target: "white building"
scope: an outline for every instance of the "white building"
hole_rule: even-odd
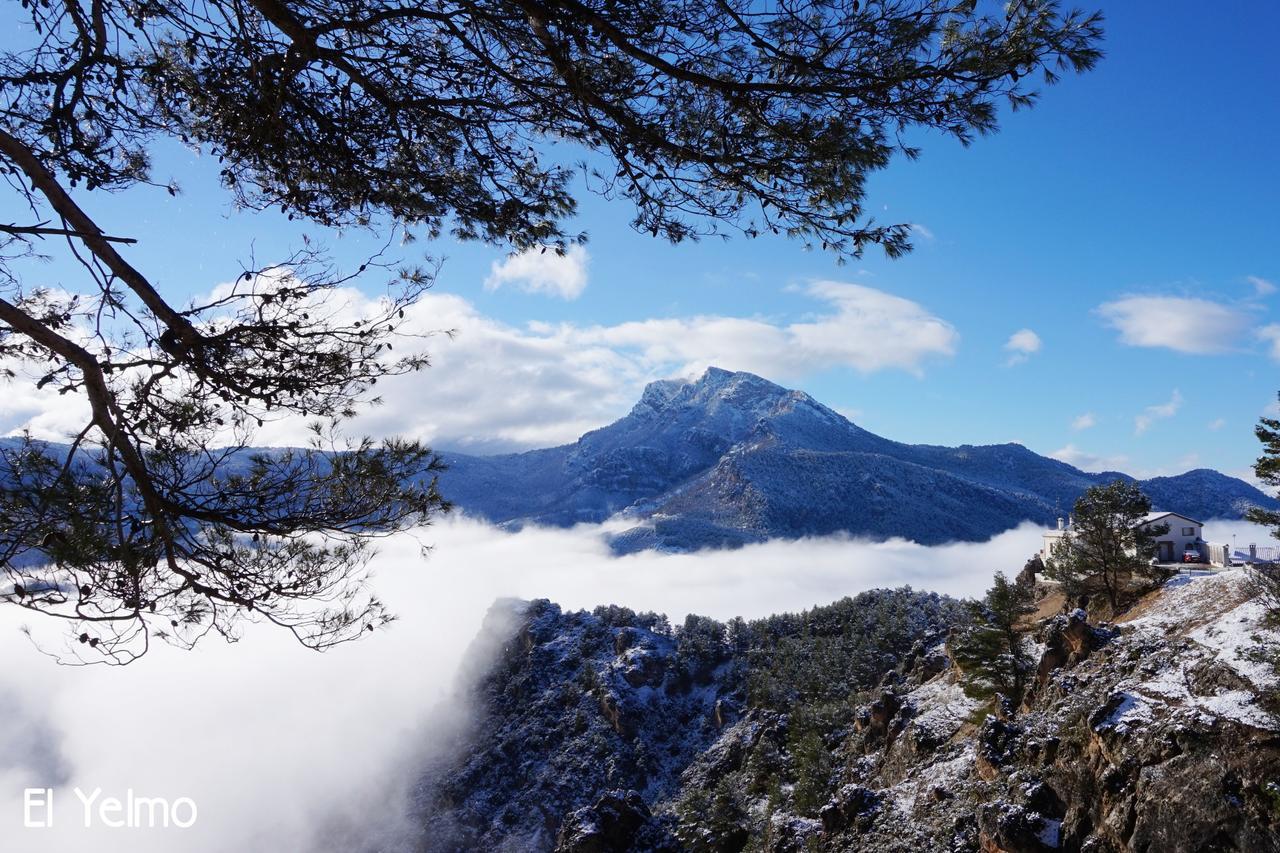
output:
[[[1043,532],[1043,543],[1040,555],[1042,561],[1047,564],[1053,555],[1053,548],[1066,534],[1071,525],[1072,521],[1071,516],[1064,520],[1061,516],[1057,521],[1057,528]]]
[[[1209,545],[1202,540],[1203,523],[1177,513],[1167,512],[1152,512],[1134,526],[1149,528],[1167,523],[1169,530],[1155,538],[1156,558],[1163,563],[1182,562],[1184,551],[1190,547],[1198,551],[1205,562],[1209,561],[1210,555]],[[1045,531],[1043,535],[1043,544],[1040,556],[1046,563],[1051,559],[1054,545],[1072,530],[1071,519],[1064,520],[1060,518],[1056,529]]]
[[[1208,555],[1206,551],[1207,545],[1202,538],[1202,522],[1171,512],[1154,512],[1148,514],[1145,519],[1135,526],[1149,528],[1164,524],[1168,524],[1168,531],[1155,539],[1156,557],[1159,562],[1182,562],[1184,550],[1190,548],[1195,549],[1207,561]]]

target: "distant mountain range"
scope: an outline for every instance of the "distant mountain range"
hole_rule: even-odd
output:
[[[1088,473],[1015,444],[949,447],[897,443],[868,432],[802,392],[786,389],[752,374],[712,368],[694,382],[660,381],[649,384],[628,416],[588,433],[572,444],[514,454],[477,456],[441,450],[450,468],[441,475],[441,491],[466,513],[509,527],[538,524],[563,527],[621,517],[635,522],[611,541],[619,553],[653,548],[675,550],[736,546],[771,539],[843,533],[879,539],[902,537],[925,544],[984,540],[1028,520],[1047,525],[1067,514],[1078,496],[1089,486],[1129,476],[1118,472]],[[1279,502],[1245,482],[1206,468],[1140,482],[1156,508],[1199,518],[1240,519],[1248,507],[1280,508]],[[234,466],[254,451],[245,450],[228,461]],[[17,445],[17,439],[0,438],[0,449]]]
[[[694,382],[651,382],[630,414],[567,445],[493,457],[441,452],[451,468],[441,477],[441,491],[467,513],[510,527],[530,523],[559,526],[602,521],[619,514],[636,522],[612,541],[619,553],[650,548],[684,550],[842,532],[875,538],[902,537],[925,544],[983,540],[1028,520],[1049,526],[1069,511],[1076,498],[1089,486],[1131,476],[1118,472],[1088,473],[1015,444],[951,447],[902,444],[870,433],[802,392],[786,389],[752,374],[712,368]],[[1238,519],[1249,506],[1278,507],[1280,503],[1245,482],[1206,468],[1138,482],[1157,508],[1196,517]]]

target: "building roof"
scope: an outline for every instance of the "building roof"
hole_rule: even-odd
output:
[[[1146,514],[1142,519],[1134,524],[1135,527],[1152,523],[1168,517],[1181,519],[1192,524],[1203,527],[1203,522],[1194,519],[1178,513],[1172,512],[1158,511]],[[1052,528],[1044,531],[1043,536],[1047,538],[1052,537],[1057,538],[1062,536],[1072,528],[1068,526],[1067,530]]]
[[[1178,513],[1170,512],[1151,512],[1146,515],[1142,521],[1137,524],[1148,524],[1157,521],[1166,517],[1173,517],[1182,519],[1198,526],[1203,526],[1203,522],[1199,521]]]

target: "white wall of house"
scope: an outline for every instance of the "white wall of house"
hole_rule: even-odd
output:
[[[1042,549],[1040,555],[1043,562],[1047,563],[1053,557],[1053,546],[1064,536],[1064,531],[1055,529],[1044,532]]]
[[[1172,513],[1153,518],[1142,526],[1149,529],[1164,523],[1169,525],[1169,531],[1156,537],[1156,557],[1163,562],[1181,562],[1185,547],[1193,547],[1199,549],[1201,545],[1202,525],[1195,520]]]
[[[1040,553],[1041,561],[1047,564],[1053,555],[1053,546],[1065,535],[1066,530],[1070,523],[1071,518],[1058,518],[1056,529],[1052,529],[1044,532],[1042,548]]]

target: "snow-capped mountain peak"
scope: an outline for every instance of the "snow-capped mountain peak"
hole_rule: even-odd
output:
[[[845,532],[870,537],[903,537],[927,544],[958,540],[983,540],[1027,520],[1049,525],[1089,486],[1125,475],[1088,473],[1016,445],[950,447],[902,444],[865,431],[803,392],[790,390],[753,374],[711,367],[695,379],[650,382],[629,414],[564,446],[499,457],[446,456],[452,468],[442,479],[442,489],[463,509],[497,522],[567,525],[601,521],[622,512],[637,521],[636,529],[616,542],[621,550],[648,547],[679,549],[732,545],[766,539]],[[1238,518],[1247,505],[1280,506],[1247,483],[1207,470],[1142,483],[1157,507],[1203,518]]]

